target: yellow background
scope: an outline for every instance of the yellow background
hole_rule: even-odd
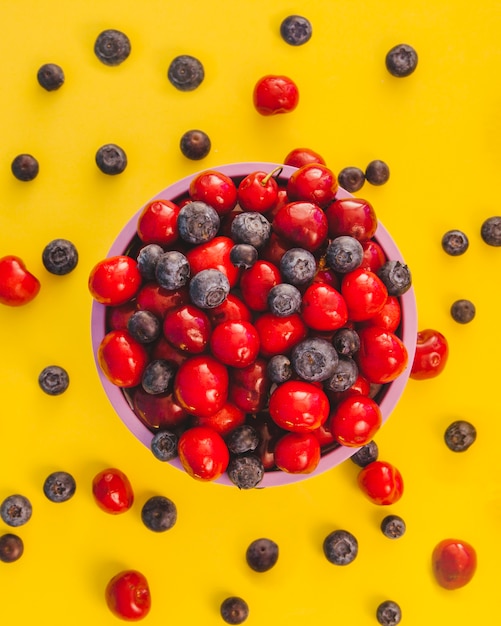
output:
[[[1,454],[0,498],[23,492],[33,503],[33,519],[17,531],[26,543],[24,557],[12,564],[0,564],[0,624],[118,624],[103,602],[106,582],[122,568],[139,568],[150,581],[153,605],[145,624],[222,624],[218,605],[228,595],[242,595],[250,605],[249,625],[376,624],[375,608],[388,598],[401,604],[405,626],[494,623],[498,613],[501,511],[499,452],[501,429],[499,394],[499,281],[501,250],[483,244],[478,233],[483,219],[500,213],[501,93],[499,85],[501,6],[497,1],[434,0],[240,1],[75,0],[70,2],[3,0],[0,6],[0,255],[18,254],[43,283],[39,296],[25,308],[0,308]],[[371,159],[384,159],[392,169],[389,183],[378,188],[367,185],[357,194],[368,199],[395,238],[412,271],[419,310],[419,327],[440,329],[450,341],[450,360],[440,378],[409,382],[401,402],[377,438],[381,457],[398,465],[407,486],[401,502],[386,508],[371,504],[356,487],[357,468],[349,461],[326,474],[288,487],[243,492],[216,484],[203,484],[158,461],[129,433],[114,413],[100,385],[91,350],[88,272],[106,253],[119,230],[146,200],[183,175],[233,161],[278,161],[298,145],[320,151],[335,172],[350,164],[364,168]],[[429,559],[436,543],[447,536],[465,539],[477,548],[479,568],[471,584],[453,592],[441,589],[432,578]],[[300,87],[300,105],[292,114],[264,119],[253,109],[251,93],[256,80],[266,73],[289,74]],[[133,484],[137,501],[129,512],[117,517],[105,514],[92,502],[92,476],[109,465],[123,469]],[[56,236],[73,240],[80,254],[79,266],[67,277],[50,276],[41,263],[42,248]],[[93,54],[94,39],[105,27],[123,30],[131,39],[132,55],[119,67],[104,67]],[[158,535],[143,527],[139,513],[145,499],[154,494],[166,495],[178,505],[178,522],[172,530]],[[195,92],[179,93],[166,80],[170,59],[186,52],[204,63],[207,78]],[[346,568],[330,565],[321,553],[324,536],[338,527],[352,531],[360,542],[359,558]],[[280,544],[280,562],[267,574],[254,574],[244,562],[247,543],[264,535]],[[420,57],[417,71],[406,79],[391,78],[384,66],[386,51],[401,41],[414,45]],[[478,429],[477,443],[465,454],[450,453],[443,441],[444,428],[458,417],[472,421]],[[49,502],[42,493],[43,479],[55,469],[72,472],[78,484],[74,499],[60,505]],[[112,141],[126,149],[130,164],[121,176],[101,175],[93,159],[98,146]],[[292,13],[304,14],[314,25],[310,43],[294,49],[278,35],[280,20]],[[189,161],[178,151],[181,134],[196,127],[209,133],[213,150],[202,162]],[[44,366],[56,363],[68,369],[71,380],[67,393],[49,398],[38,388],[37,377]],[[40,175],[31,183],[18,182],[10,172],[11,159],[26,151],[40,160]],[[45,62],[59,63],[67,77],[60,91],[47,93],[36,83],[36,70]],[[448,257],[440,247],[441,236],[452,227],[465,230],[471,246],[463,257]],[[450,319],[449,307],[457,298],[471,298],[478,310],[474,322],[463,326]],[[388,512],[405,518],[408,532],[398,542],[385,539],[378,526]],[[0,523],[0,533],[13,530]]]

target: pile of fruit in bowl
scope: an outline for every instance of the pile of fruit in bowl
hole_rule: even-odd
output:
[[[281,485],[301,480],[336,466],[372,440],[401,397],[410,373],[416,342],[416,307],[410,272],[393,240],[378,219],[370,203],[343,190],[331,170],[322,163],[310,162],[298,167],[262,162],[229,164],[191,175],[167,187],[138,210],[118,236],[107,256],[96,264],[89,275],[89,290],[93,297],[92,324],[93,349],[103,387],[117,413],[131,432],[157,456],[197,479],[248,488]]]

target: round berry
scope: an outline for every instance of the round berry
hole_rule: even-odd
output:
[[[43,491],[46,497],[52,502],[59,503],[67,501],[74,495],[76,488],[76,482],[73,476],[67,472],[61,471],[57,471],[50,474],[46,479],[43,485]]]
[[[268,571],[277,563],[279,555],[279,547],[275,542],[267,538],[260,538],[251,542],[246,551],[246,561],[250,568],[255,571],[261,573]]]
[[[338,362],[338,355],[335,349],[331,343],[325,339],[316,337],[312,337],[303,340],[294,347],[291,354],[291,362],[294,370],[299,377],[309,382],[317,382],[326,380],[332,376]]]
[[[231,236],[236,242],[250,245],[257,249],[265,245],[269,238],[271,233],[271,224],[261,213],[248,211],[238,214],[231,223]]]
[[[362,468],[377,460],[379,452],[378,447],[375,441],[371,439],[371,441],[363,446],[358,450],[350,457],[352,462],[358,466]]]
[[[240,597],[233,596],[227,598],[221,603],[220,610],[221,617],[226,623],[234,625],[243,623],[247,618],[249,614],[249,608],[247,603]]]
[[[110,143],[102,146],[98,149],[95,156],[95,160],[98,167],[104,174],[111,175],[117,175],[123,172],[127,165],[127,157],[125,151],[120,146]]]
[[[301,307],[301,293],[294,285],[287,283],[279,283],[270,289],[267,300],[269,309],[271,313],[279,317],[283,317],[291,315],[298,312]]]
[[[412,282],[411,274],[408,266],[403,264],[397,260],[388,260],[376,272],[377,276],[382,280],[388,291],[388,295],[393,296],[400,296],[410,289]]]
[[[333,336],[332,341],[334,347],[340,356],[352,356],[360,349],[360,338],[356,330],[349,328],[342,328],[337,330]]]
[[[209,154],[211,147],[211,142],[209,136],[202,130],[193,129],[185,132],[180,139],[180,149],[183,155],[189,159],[194,160],[200,160],[204,158]]]
[[[291,362],[288,356],[282,354],[278,354],[271,357],[268,362],[267,367],[267,373],[270,379],[273,383],[280,384],[289,380],[292,376],[293,371]]]
[[[11,164],[11,170],[14,176],[19,180],[25,182],[32,181],[39,174],[39,164],[36,158],[29,154],[20,154],[14,158]]]
[[[146,280],[153,281],[156,277],[156,267],[160,258],[164,253],[163,248],[157,244],[152,243],[143,247],[138,254],[137,259],[137,267],[142,277]]]
[[[30,501],[24,495],[14,494],[4,499],[0,506],[0,517],[4,523],[15,528],[23,525],[29,521],[32,515],[32,506]]]
[[[380,160],[373,160],[367,165],[365,173],[365,177],[368,182],[373,185],[378,186],[385,184],[389,180],[390,174],[389,167],[384,161]]]
[[[326,259],[329,266],[333,271],[340,273],[347,273],[357,268],[362,264],[364,253],[362,245],[358,240],[350,236],[345,235],[334,238],[328,245],[326,252]]]
[[[201,271],[194,276],[190,282],[189,289],[190,299],[194,305],[204,309],[212,309],[222,304],[230,292],[230,284],[228,278],[221,271],[214,269],[207,269]]]
[[[461,452],[465,451],[475,442],[477,434],[474,426],[469,422],[465,420],[457,420],[450,424],[447,428],[444,435],[445,443],[449,449],[455,452]]]
[[[15,562],[21,557],[24,551],[24,544],[22,540],[19,536],[12,533],[6,533],[0,536],[0,561],[7,563]]]
[[[501,246],[501,216],[494,216],[487,219],[482,223],[481,230],[481,237],[486,244],[493,246]]]
[[[225,438],[230,453],[237,455],[252,452],[258,447],[260,441],[258,433],[252,425],[248,424],[243,424],[231,430]]]
[[[264,477],[264,467],[261,460],[258,456],[251,454],[243,456],[237,456],[230,460],[227,469],[228,476],[234,485],[241,489],[251,489],[257,487]]]
[[[154,342],[160,335],[162,327],[160,319],[148,310],[138,310],[132,314],[127,323],[127,329],[132,337],[137,341],[145,344]]]
[[[178,216],[178,224],[179,234],[182,239],[188,243],[196,245],[210,241],[215,237],[219,229],[220,223],[220,217],[214,208],[202,201],[192,201],[184,205],[181,209]]]
[[[66,391],[69,385],[69,377],[67,371],[63,368],[59,366],[46,366],[41,372],[38,379],[39,385],[46,394],[53,396],[59,395]]]
[[[310,21],[305,17],[297,15],[290,15],[283,20],[280,26],[280,34],[284,41],[289,45],[298,46],[302,45],[309,41],[312,35],[312,26]]]
[[[45,247],[42,253],[42,261],[45,268],[51,273],[57,275],[65,275],[69,273],[75,268],[78,263],[78,253],[76,247],[71,241],[64,239],[55,239],[48,243]]]
[[[352,533],[344,530],[337,530],[332,532],[324,539],[323,546],[324,553],[328,561],[336,565],[346,565],[352,562],[356,557],[358,553],[358,541]]]
[[[131,46],[129,38],[121,31],[113,29],[108,29],[101,32],[96,39],[94,46],[94,51],[98,59],[104,64],[110,66],[117,66],[127,59],[131,51]]]
[[[258,258],[258,251],[254,246],[244,243],[240,243],[233,246],[230,251],[230,262],[237,267],[244,269],[248,269],[254,265]]]
[[[406,530],[406,525],[404,520],[398,515],[391,514],[384,517],[380,525],[382,533],[387,537],[391,539],[396,539],[402,537]]]
[[[450,312],[453,319],[457,322],[462,324],[466,324],[470,322],[474,319],[476,313],[476,309],[474,304],[469,300],[465,299],[461,299],[454,302],[451,306]]]
[[[59,65],[52,63],[47,63],[40,67],[37,73],[37,80],[41,87],[48,91],[54,91],[58,89],[63,85],[65,78],[63,70]]]
[[[365,182],[365,174],[360,168],[353,166],[349,166],[342,169],[338,174],[338,184],[347,191],[351,193],[359,191],[363,186]]]
[[[326,388],[331,391],[336,392],[342,392],[347,390],[354,384],[358,377],[358,368],[353,358],[340,355],[331,375],[326,382]]]
[[[315,258],[311,252],[302,248],[291,248],[285,252],[280,261],[280,271],[283,277],[284,281],[296,286],[303,286],[312,282],[315,276],[317,268]]]
[[[155,272],[156,279],[161,287],[170,291],[179,289],[188,283],[190,275],[190,265],[186,256],[177,250],[169,250],[161,255],[156,263]]]
[[[189,55],[179,55],[172,60],[169,66],[167,74],[169,82],[176,88],[181,91],[191,91],[195,89],[201,84],[204,79],[205,74],[203,64],[196,58]]]
[[[178,438],[176,434],[170,431],[163,430],[157,432],[153,437],[150,446],[153,454],[159,461],[166,462],[171,460],[177,456],[177,450]]]
[[[407,44],[398,44],[389,50],[385,59],[386,67],[390,74],[396,77],[406,77],[413,73],[417,67],[418,59],[417,53],[413,47]]]
[[[173,382],[176,371],[176,365],[171,361],[160,359],[156,359],[149,362],[144,371],[141,382],[142,388],[148,393],[154,395],[165,393],[172,389]]]
[[[378,623],[382,626],[396,626],[400,623],[402,614],[400,607],[396,602],[392,601],[383,601],[377,608],[376,612],[376,616]]]
[[[468,248],[469,244],[469,240],[465,233],[456,229],[454,230],[450,230],[445,233],[442,238],[441,243],[443,250],[448,254],[452,256],[458,256],[464,254]]]
[[[141,517],[142,521],[147,528],[155,532],[163,532],[172,528],[175,524],[177,520],[177,509],[174,503],[169,498],[162,496],[152,496],[144,504],[141,511]]]

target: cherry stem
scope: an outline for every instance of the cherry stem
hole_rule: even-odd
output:
[[[272,177],[276,174],[278,177],[284,168],[282,166],[278,166],[265,176],[261,182],[262,187],[263,186],[267,186],[266,185],[270,179]]]

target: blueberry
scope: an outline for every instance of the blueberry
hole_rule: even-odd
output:
[[[360,349],[360,338],[358,334],[354,329],[348,328],[341,328],[334,333],[332,340],[332,342],[339,355],[348,356],[352,356]]]
[[[162,329],[161,320],[150,311],[146,310],[138,310],[132,314],[127,323],[127,329],[133,338],[137,340],[140,343],[146,344],[151,343],[157,339],[160,335]]]
[[[192,160],[200,160],[206,157],[209,153],[211,149],[211,142],[209,136],[202,130],[193,129],[185,132],[180,139],[180,150],[185,157]]]
[[[457,229],[455,230],[450,230],[445,233],[442,238],[441,243],[443,250],[448,254],[452,256],[458,256],[464,254],[468,248],[469,244],[469,241],[465,233]]]
[[[69,377],[67,371],[63,368],[59,366],[46,366],[41,372],[38,379],[39,384],[42,390],[47,394],[53,396],[59,395],[65,392],[69,385]]]
[[[7,563],[10,563],[20,559],[24,551],[24,543],[20,537],[12,533],[4,533],[0,538],[0,561]]]
[[[486,244],[493,246],[501,246],[501,216],[494,216],[487,219],[482,223],[481,230],[481,237]]]
[[[169,82],[180,91],[191,91],[197,88],[203,81],[205,76],[203,64],[195,57],[188,55],[179,55],[172,60],[169,66],[167,74]]]
[[[332,532],[324,539],[323,546],[324,553],[328,561],[336,565],[346,565],[352,562],[356,557],[358,553],[358,541],[352,533],[344,530],[337,530]]]
[[[4,499],[0,506],[0,517],[8,526],[17,527],[23,525],[29,521],[32,515],[32,506],[30,501],[24,495],[15,494]]]
[[[75,246],[71,241],[64,239],[55,239],[48,243],[45,247],[42,253],[42,261],[45,268],[51,273],[57,275],[65,275],[71,272],[78,264],[78,252]]]
[[[230,284],[228,278],[221,271],[214,269],[206,269],[197,273],[192,279],[189,286],[189,293],[192,303],[202,309],[209,309],[217,307],[225,301],[230,291]]]
[[[244,269],[250,269],[258,259],[258,251],[253,245],[243,243],[233,245],[230,251],[230,262],[237,267]]]
[[[249,424],[243,424],[231,430],[225,438],[226,443],[231,454],[244,454],[248,452],[253,452],[258,446],[260,441],[259,436],[255,428]]]
[[[59,65],[52,63],[47,63],[40,67],[37,73],[37,80],[41,87],[48,91],[54,91],[58,89],[63,85],[65,78],[63,70]]]
[[[301,248],[291,248],[285,252],[280,261],[279,267],[284,281],[297,286],[303,286],[311,283],[315,276],[317,268],[315,258],[311,252]]]
[[[232,596],[227,598],[221,603],[220,610],[221,617],[226,623],[234,625],[243,623],[247,618],[249,614],[249,608],[247,603],[241,598],[236,596]]]
[[[257,487],[264,477],[264,467],[261,460],[258,456],[251,454],[243,456],[237,456],[231,459],[227,468],[227,474],[231,481],[240,489],[251,489]]]
[[[291,362],[288,356],[281,354],[275,355],[270,358],[267,365],[267,372],[268,376],[273,383],[280,384],[289,380],[292,376],[293,371]]]
[[[190,267],[189,262],[185,255],[176,250],[171,250],[162,254],[157,261],[155,271],[155,277],[160,286],[167,290],[175,290],[180,288],[188,283],[190,275]]]
[[[377,620],[381,626],[396,626],[400,623],[402,614],[401,615],[401,610],[399,605],[393,601],[384,601],[377,607],[376,616]]]
[[[127,59],[131,51],[130,39],[122,32],[114,29],[108,29],[101,32],[96,39],[94,46],[94,52],[99,60],[106,65],[111,66],[117,66]]]
[[[291,355],[291,360],[292,366],[298,376],[304,380],[311,382],[323,381],[329,379],[333,374],[337,365],[339,357],[335,349],[331,343],[325,339],[317,337],[312,337],[303,340],[294,346]]]
[[[141,511],[141,517],[142,521],[147,528],[155,532],[163,532],[172,528],[175,524],[177,520],[177,509],[174,503],[169,498],[162,496],[152,496],[144,504]]]
[[[461,452],[465,451],[475,442],[477,434],[474,426],[470,422],[463,420],[457,420],[450,424],[447,428],[444,435],[445,443],[449,449],[455,452]]]
[[[340,355],[337,363],[332,374],[326,382],[326,386],[330,391],[337,392],[342,392],[347,390],[354,384],[358,377],[358,368],[353,358]]]
[[[283,20],[280,26],[280,34],[284,41],[290,45],[299,46],[304,44],[309,41],[312,35],[312,27],[311,23],[307,18],[297,15],[290,15]]]
[[[57,471],[50,474],[46,479],[43,485],[43,491],[46,497],[52,502],[59,503],[67,501],[74,495],[76,488],[76,482],[73,476],[67,472],[63,471]]]
[[[29,154],[20,154],[14,158],[11,164],[11,170],[14,176],[19,180],[25,182],[32,181],[39,174],[39,164],[36,158]]]
[[[141,383],[143,389],[148,393],[153,395],[161,394],[171,390],[175,374],[177,369],[175,364],[171,361],[160,359],[156,359],[149,362],[144,371]]]
[[[166,430],[162,430],[155,433],[151,441],[150,447],[153,454],[158,460],[165,462],[169,461],[178,456],[177,455],[178,436],[174,433]]]
[[[336,272],[341,273],[347,273],[352,271],[360,266],[363,260],[364,251],[360,242],[353,237],[345,235],[334,238],[328,245],[326,252],[326,260],[330,268]]]
[[[365,467],[374,461],[378,460],[378,447],[375,441],[371,439],[371,441],[363,446],[358,450],[350,457],[352,462],[361,467]]]
[[[352,193],[358,191],[363,187],[365,180],[365,174],[359,167],[349,166],[344,168],[339,172],[338,177],[338,181],[339,185],[347,191]]]
[[[450,312],[453,319],[457,322],[462,324],[466,324],[470,322],[474,319],[476,313],[476,309],[474,304],[469,300],[465,299],[461,299],[454,302],[451,306]]]
[[[255,571],[261,573],[268,571],[276,565],[279,555],[279,547],[274,541],[267,538],[260,538],[251,542],[246,551],[246,561],[250,568]]]
[[[123,172],[127,165],[127,157],[125,151],[116,144],[110,143],[102,146],[96,152],[95,160],[98,167],[104,174],[111,175],[117,175]]]
[[[400,296],[409,290],[412,284],[412,278],[408,266],[397,260],[389,260],[384,263],[376,273],[385,285],[388,291],[388,294],[392,296]]]
[[[220,217],[214,208],[204,202],[198,201],[194,201],[186,203],[180,210],[177,220],[180,237],[185,241],[196,245],[210,241],[216,236],[220,226]]]
[[[279,283],[271,288],[268,294],[267,301],[270,312],[279,317],[285,317],[298,312],[301,307],[301,294],[297,287],[288,283]]]
[[[271,224],[263,215],[257,212],[241,212],[233,220],[231,226],[231,237],[237,242],[251,245],[257,249],[262,247],[269,239],[271,232]]]
[[[398,515],[391,514],[384,517],[380,525],[382,533],[387,537],[391,539],[397,539],[403,536],[406,530],[406,525],[404,520]]]
[[[399,44],[390,49],[387,54],[385,59],[386,67],[390,74],[396,77],[406,77],[413,73],[417,67],[418,59],[417,53],[413,47],[407,44]]]
[[[139,251],[137,258],[137,267],[142,277],[146,280],[153,280],[156,278],[155,274],[157,262],[164,252],[163,248],[161,246],[152,243],[145,246]]]

